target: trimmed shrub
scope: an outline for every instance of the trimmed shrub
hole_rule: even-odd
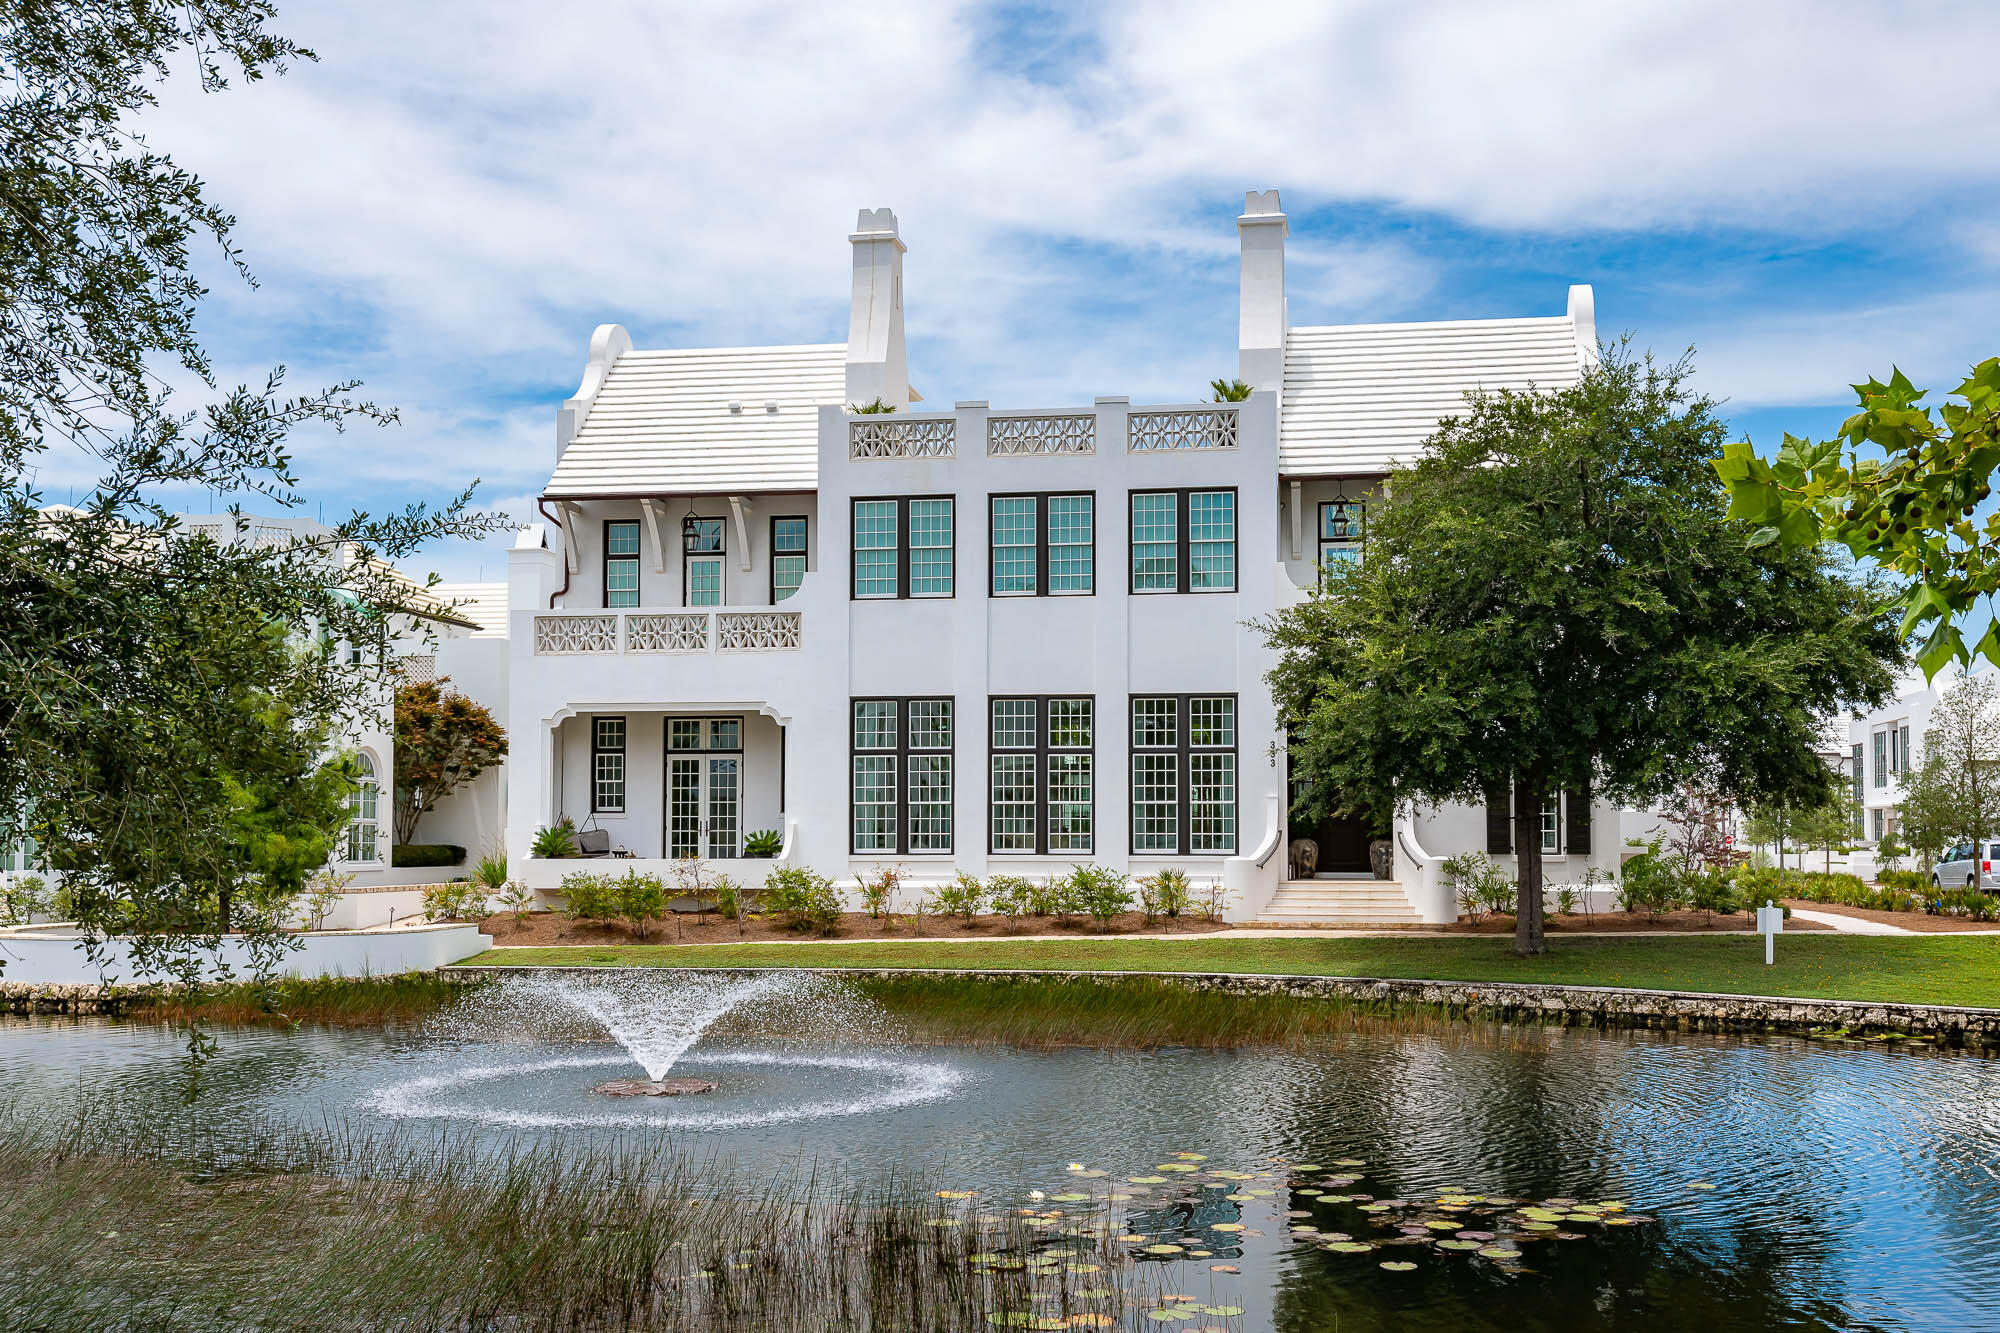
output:
[[[1055,916],[1064,920],[1078,910],[1070,891],[1070,876],[1047,876],[1033,882],[1029,897],[1031,913],[1036,916]]]
[[[436,922],[483,919],[486,914],[486,892],[483,887],[463,882],[428,887],[422,892],[423,912],[426,920]]]
[[[615,882],[615,900],[617,915],[626,921],[638,938],[646,939],[648,922],[663,918],[666,912],[667,895],[665,887],[659,876],[629,868]]]
[[[1010,874],[999,874],[990,877],[986,884],[992,910],[1012,920],[1033,913],[1036,885],[1028,878]]]
[[[1167,868],[1153,875],[1140,878],[1137,882],[1140,906],[1149,923],[1157,916],[1164,916],[1170,919],[1178,918],[1190,911],[1193,896],[1192,885],[1186,873],[1178,868]]]
[[[768,910],[784,913],[794,928],[809,929],[821,934],[829,934],[838,921],[842,906],[840,894],[830,879],[805,867],[779,867],[770,872],[764,884],[763,901]]]
[[[961,871],[953,880],[936,888],[930,898],[932,913],[942,916],[957,916],[969,922],[977,915],[986,898],[986,887],[977,876]]]
[[[462,863],[466,856],[466,849],[461,846],[445,844],[412,844],[394,845],[391,854],[391,865],[396,868],[421,868],[455,866]]]
[[[605,922],[618,915],[617,896],[610,876],[591,872],[576,872],[563,877],[559,886],[564,898],[564,913],[575,920]]]
[[[1671,859],[1661,853],[1659,840],[1646,844],[1646,849],[1625,861],[1620,870],[1619,897],[1625,912],[1645,912],[1650,918],[1686,905],[1689,898]]]
[[[1736,886],[1729,876],[1719,871],[1709,870],[1687,877],[1685,886],[1692,908],[1704,912],[1711,920],[1715,914],[1729,915],[1743,910],[1743,899]]]
[[[1078,910],[1086,912],[1102,926],[1133,906],[1133,895],[1127,887],[1127,878],[1124,873],[1110,868],[1093,865],[1082,865],[1074,868],[1065,879],[1069,887],[1068,900]]]

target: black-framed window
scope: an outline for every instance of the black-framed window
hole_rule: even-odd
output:
[[[996,696],[989,700],[989,848],[992,853],[1090,854],[1094,849],[1094,698],[1087,696]]]
[[[692,607],[723,606],[725,598],[725,520],[720,517],[706,517],[690,514],[682,522],[683,576],[683,604]]]
[[[1323,580],[1336,561],[1359,561],[1362,557],[1365,528],[1365,501],[1339,499],[1319,502],[1318,511],[1318,547],[1319,567]]]
[[[1089,595],[1094,593],[1095,510],[1093,493],[1007,494],[990,496],[990,532],[989,589],[991,596],[1042,596]]]
[[[789,598],[797,592],[807,571],[808,519],[804,516],[780,516],[771,518],[770,600],[774,605]]]
[[[1235,695],[1196,695],[1135,695],[1131,697],[1131,850],[1134,855],[1233,854],[1237,843],[1237,699]]]
[[[1200,592],[1233,592],[1237,585],[1237,494],[1234,488],[1131,491],[1130,497],[1130,589],[1131,593]]]
[[[636,520],[606,520],[604,524],[603,605],[608,609],[636,607],[640,606],[640,523]]]
[[[953,851],[954,729],[953,700],[947,697],[892,698],[876,697],[851,699],[850,844],[853,854],[948,854]]]
[[[949,598],[955,594],[955,504],[953,496],[923,497],[857,498],[851,501],[851,595],[855,600],[909,598]]]
[[[622,716],[600,716],[592,718],[592,751],[591,809],[593,813],[624,814],[626,793],[626,719]]]

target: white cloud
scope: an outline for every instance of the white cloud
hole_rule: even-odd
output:
[[[319,50],[323,62],[212,98],[173,90],[156,132],[242,219],[241,239],[267,285],[252,295],[218,284],[217,342],[248,363],[330,341],[326,365],[406,409],[406,425],[367,444],[304,442],[315,475],[400,491],[479,471],[511,494],[545,477],[553,408],[578,375],[591,326],[617,319],[650,345],[837,339],[845,326],[847,232],[857,206],[894,205],[908,239],[909,314],[919,385],[932,397],[1062,402],[1093,391],[1177,396],[1234,365],[1234,214],[1244,186],[1282,185],[1294,217],[1360,203],[1551,236],[1613,228],[1759,227],[1819,238],[1921,215],[1945,184],[1961,210],[1997,168],[1968,149],[2000,121],[2000,86],[1985,70],[2000,18],[1988,7],[1693,3],[1665,7],[1575,2],[1532,12],[1473,3],[1412,7],[1359,4],[1104,7],[1063,14],[1064,35],[1035,53],[1035,77],[973,8],[911,0],[862,7],[769,3],[721,8],[381,0],[286,10],[280,23]],[[1439,282],[1447,259],[1398,242],[1298,238],[1291,261],[1294,310],[1303,319],[1396,319]],[[1725,363],[1738,400],[1769,401],[1803,387],[1804,351],[1876,362],[1865,326],[1833,329],[1751,324],[1730,345],[1704,333],[1705,365]],[[1958,218],[1965,237],[1995,235],[1991,219]]]

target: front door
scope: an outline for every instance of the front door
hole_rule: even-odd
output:
[[[669,719],[666,842],[670,856],[726,859],[740,856],[742,779],[741,724],[738,719],[676,719]]]

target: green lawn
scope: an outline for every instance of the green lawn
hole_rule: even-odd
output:
[[[1507,941],[1496,937],[995,940],[657,946],[584,946],[493,950],[467,961],[473,964],[548,966],[965,968],[1247,973],[1552,983],[1991,1007],[2000,1005],[2000,937],[1882,937],[1805,933],[1779,939],[1777,964],[1765,968],[1760,937],[1552,939],[1547,955],[1529,960],[1512,955]]]

